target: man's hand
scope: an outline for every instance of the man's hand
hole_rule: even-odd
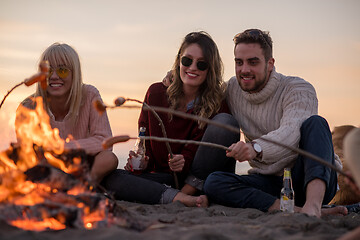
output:
[[[179,155],[173,155],[173,159],[172,157],[171,159],[169,155],[169,166],[172,171],[177,172],[181,172],[185,164],[185,160],[183,156],[184,155],[177,154]]]
[[[231,151],[227,151],[226,156],[228,157],[232,157],[236,160],[240,162],[248,161],[254,159],[256,156],[257,155],[251,144],[252,143],[246,143],[242,141],[240,141],[236,143],[231,145],[229,148],[231,149]]]

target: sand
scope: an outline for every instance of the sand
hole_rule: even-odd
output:
[[[280,212],[266,213],[253,209],[239,209],[226,207],[219,205],[211,205],[207,208],[189,208],[178,202],[165,205],[148,205],[121,201],[116,202],[121,208],[125,209],[126,225],[118,223],[108,227],[104,227],[91,230],[79,229],[69,229],[58,231],[50,231],[38,232],[26,231],[10,226],[2,221],[0,224],[0,239],[9,240],[39,239],[43,240],[48,239],[84,239],[88,240],[95,239],[152,239],[167,240],[171,239],[190,240],[206,239],[215,240],[238,239],[289,239],[293,240],[298,239],[325,239],[327,240],[336,239],[360,225],[360,214],[352,213],[345,216],[327,216],[320,219],[302,214],[298,213],[290,214]]]

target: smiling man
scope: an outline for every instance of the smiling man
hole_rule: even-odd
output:
[[[226,156],[231,157],[240,162],[248,161],[251,167],[248,175],[239,175],[227,172],[215,172],[208,176],[204,186],[204,191],[212,202],[233,207],[254,208],[264,211],[280,210],[280,204],[279,198],[282,185],[282,176],[285,167],[292,167],[293,186],[295,191],[295,211],[319,217],[326,214],[346,214],[348,210],[344,207],[338,207],[330,209],[322,209],[322,204],[326,204],[333,198],[337,188],[337,177],[336,172],[312,160],[297,154],[289,150],[263,140],[265,137],[295,147],[299,147],[322,158],[332,164],[341,163],[334,153],[329,127],[325,119],[317,115],[318,111],[318,102],[315,90],[311,84],[298,77],[285,76],[275,71],[274,65],[275,61],[272,55],[272,41],[269,33],[256,29],[249,29],[236,35],[234,39],[235,45],[234,52],[236,77],[231,78],[228,83],[227,96],[227,101],[233,116],[237,121],[245,136],[246,141],[239,141],[230,146]]]

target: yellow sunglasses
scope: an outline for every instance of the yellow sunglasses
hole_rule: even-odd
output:
[[[58,77],[62,79],[66,78],[69,74],[71,70],[68,67],[64,66],[59,66],[55,68],[55,69],[51,67],[49,69],[49,77],[52,76],[52,75],[54,72],[55,71]]]

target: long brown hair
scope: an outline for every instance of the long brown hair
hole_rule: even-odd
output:
[[[205,60],[209,65],[209,67],[206,79],[199,88],[198,94],[196,98],[194,109],[194,113],[199,116],[206,118],[210,117],[218,112],[221,106],[222,101],[225,96],[225,85],[223,79],[223,64],[216,44],[207,32],[201,31],[199,32],[192,32],[186,35],[181,45],[177,55],[172,69],[173,81],[167,90],[167,92],[170,104],[170,108],[177,109],[180,107],[180,101],[184,95],[183,90],[183,83],[180,77],[180,59],[182,54],[188,46],[194,43],[198,44],[202,50]],[[203,128],[206,124],[202,122],[198,122],[200,128]]]

